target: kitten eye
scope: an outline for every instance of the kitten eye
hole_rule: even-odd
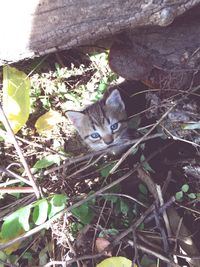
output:
[[[95,132],[96,133],[92,133],[90,136],[94,139],[100,138],[100,137],[99,133]]]
[[[119,123],[115,123],[110,126],[110,127],[112,131],[116,131],[119,127]]]

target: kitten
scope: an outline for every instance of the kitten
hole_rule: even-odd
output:
[[[75,127],[79,133],[81,137],[89,147],[93,150],[101,150],[113,145],[123,144],[127,139],[129,141],[127,116],[124,103],[122,99],[118,90],[114,89],[106,98],[106,94],[102,99],[91,105],[87,107],[82,111],[67,111],[66,114]],[[116,150],[113,150],[114,153],[120,153]]]

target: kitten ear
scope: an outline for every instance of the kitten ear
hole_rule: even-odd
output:
[[[124,102],[123,101],[118,90],[116,89],[112,91],[112,92],[106,100],[106,105],[109,106],[110,106],[118,110],[124,110],[125,108]]]
[[[85,116],[86,115],[78,111],[68,111],[65,113],[68,118],[72,123],[75,127],[76,128],[78,129],[83,126],[82,123],[82,121]]]

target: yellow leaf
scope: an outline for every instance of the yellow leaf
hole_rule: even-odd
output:
[[[20,71],[15,68],[8,66],[4,66],[3,69],[3,108],[6,115],[10,123],[12,129],[14,133],[17,133],[26,122],[28,119],[30,111],[30,82],[29,78],[24,72]]]
[[[12,252],[16,251],[18,248],[19,250],[19,248],[21,244],[20,240],[19,242],[17,242],[11,245],[5,249],[4,248],[4,252],[8,255],[12,254]],[[4,237],[4,240],[0,234],[0,244],[5,244],[9,241],[13,239],[5,239]],[[15,237],[17,237],[24,233],[24,230],[20,230],[18,233],[17,232]]]
[[[49,111],[40,117],[38,119],[35,124],[36,130],[37,128],[38,133],[42,134],[46,134],[45,135],[49,133],[49,131],[53,130],[53,129],[58,122],[59,124],[62,120],[62,117],[58,112],[51,110]]]
[[[104,260],[95,267],[130,267],[132,266],[132,262],[128,259],[124,257],[112,257],[108,258]],[[135,265],[134,263],[134,267],[137,267],[136,263]]]

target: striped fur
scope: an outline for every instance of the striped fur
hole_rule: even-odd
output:
[[[124,142],[128,137],[128,132],[127,117],[124,103],[121,98],[119,91],[116,89],[114,89],[107,98],[104,98],[89,106],[82,111],[67,111],[66,114],[77,130],[82,138],[86,143],[92,150],[101,150],[107,148],[112,145],[116,145]]]

